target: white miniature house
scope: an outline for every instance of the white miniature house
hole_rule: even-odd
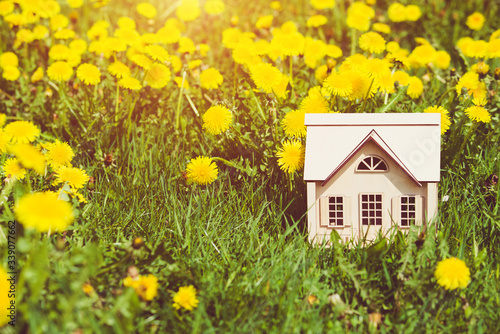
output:
[[[308,218],[309,241],[321,242],[325,237],[328,241],[332,230],[337,231],[343,241],[362,238],[366,236],[367,240],[374,240],[379,232],[385,233],[395,223],[402,229],[409,229],[412,224],[420,225],[425,221],[430,221],[437,215],[438,190],[437,186],[440,175],[440,146],[441,114],[435,113],[319,114],[306,114],[305,121],[307,129],[304,176],[307,186]]]

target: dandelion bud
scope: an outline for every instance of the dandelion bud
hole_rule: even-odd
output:
[[[496,68],[494,72],[494,76],[495,80],[500,80],[500,68]]]
[[[134,239],[132,243],[132,247],[135,249],[140,249],[144,243],[144,240],[140,237],[138,237]]]

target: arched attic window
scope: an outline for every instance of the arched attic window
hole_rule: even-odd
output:
[[[365,172],[387,172],[388,170],[388,166],[386,162],[380,157],[373,155],[372,155],[365,158],[360,162],[356,168],[356,171]]]

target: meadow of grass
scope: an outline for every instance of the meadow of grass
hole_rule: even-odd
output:
[[[385,23],[393,29],[384,38],[412,51],[420,44],[414,40],[419,36],[450,55],[450,64],[443,68],[428,64],[399,68],[422,81],[424,91],[414,97],[406,94],[410,87],[392,82],[386,93],[380,84],[372,97],[351,98],[322,91],[329,112],[420,112],[436,104],[449,111],[450,127],[442,137],[441,181],[439,187],[439,218],[425,230],[414,227],[406,234],[394,229],[364,247],[355,243],[343,244],[333,234],[329,245],[312,245],[307,240],[305,186],[300,169],[292,174],[281,170],[277,153],[286,139],[305,141],[301,136],[289,134],[283,127],[283,118],[310,96],[309,89],[323,84],[323,80],[352,54],[362,54],[367,58],[384,58],[385,53],[374,55],[360,48],[356,39],[364,33],[346,25],[346,12],[353,2],[337,1],[333,8],[316,9],[313,1],[273,1],[226,1],[223,13],[209,15],[201,0],[201,16],[185,22],[181,35],[194,40],[195,52],[177,52],[179,43],[157,43],[181,60],[181,70],[165,60],[171,72],[164,88],[148,86],[147,73],[124,51],[101,50],[81,53],[81,62],[96,65],[101,71],[99,84],[87,85],[74,74],[67,80],[56,81],[46,71],[54,61],[48,54],[53,44],[69,44],[69,40],[57,41],[51,29],[44,38],[14,46],[22,28],[33,29],[36,24],[49,26],[50,18],[17,26],[0,17],[0,54],[10,51],[18,54],[20,76],[14,80],[0,78],[0,112],[6,115],[6,122],[30,121],[42,131],[36,143],[67,142],[76,154],[71,163],[91,177],[79,191],[88,202],[79,202],[78,197],[58,196],[71,204],[76,217],[64,231],[37,231],[17,222],[16,243],[17,278],[15,327],[7,323],[0,331],[7,333],[256,333],[387,332],[470,333],[500,332],[500,221],[498,185],[486,188],[486,179],[493,174],[500,175],[498,76],[494,70],[500,65],[498,56],[476,56],[455,46],[462,37],[487,41],[498,29],[499,6],[496,2],[422,1],[401,2],[419,6],[422,16],[416,21],[394,23],[388,17],[389,1],[366,1],[375,11],[370,23]],[[242,59],[222,41],[223,31],[232,26],[254,34],[250,39],[272,41],[272,31],[291,19],[302,34],[339,47],[344,54],[336,58],[324,55],[313,68],[304,64],[304,50],[296,56],[273,56],[255,51],[255,46],[244,46],[262,62],[271,64],[290,80],[284,92],[269,92],[252,77],[255,59]],[[68,26],[89,43],[93,40],[87,33],[99,19],[110,24],[105,30],[112,36],[120,16],[132,17],[139,35],[146,35],[140,43],[126,46],[140,54],[148,37],[178,15],[175,8],[182,2],[153,2],[158,14],[150,20],[136,12],[137,1],[83,1],[83,6],[73,9],[61,0],[61,13],[71,18]],[[44,174],[28,170],[28,178],[14,180],[6,174],[4,163],[12,156],[7,139],[0,160],[5,181],[2,188],[0,254],[4,268],[8,266],[8,222],[17,217],[15,206],[27,193],[51,190],[61,194],[67,189],[53,183],[58,170],[47,167]],[[464,289],[446,290],[433,277],[438,262],[451,256],[462,259],[470,270],[470,282]],[[210,184],[199,185],[185,174],[187,163],[197,156],[213,157],[220,173]],[[201,116],[214,104],[227,105],[234,115],[229,129],[220,134],[209,133]],[[124,283],[133,266],[142,275],[155,275],[157,296],[147,299]],[[121,88],[107,67],[117,59],[128,65],[142,86],[138,91]],[[193,285],[199,303],[191,309],[173,307],[178,288]],[[475,87],[456,88],[460,79],[482,60],[491,68],[481,75]],[[223,74],[223,83],[212,89],[201,87],[200,72],[212,66]],[[479,8],[487,21],[479,31],[469,29],[465,19]],[[476,104],[487,109],[490,121],[475,121],[464,110]],[[319,29],[305,26],[308,18],[316,13],[325,15],[329,22]],[[254,25],[263,15],[273,15],[272,26],[258,28]],[[29,78],[38,66],[45,71],[40,81]],[[173,78],[183,78],[191,87],[181,90]],[[329,67],[324,79],[315,72],[322,65]],[[472,93],[484,93],[484,102],[472,101]],[[199,53],[201,43],[211,46],[206,56]],[[394,67],[408,60],[400,53]],[[14,6],[19,13],[23,2]],[[9,303],[3,294],[0,301]]]

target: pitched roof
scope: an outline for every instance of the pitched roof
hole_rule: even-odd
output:
[[[437,113],[391,113],[387,114],[306,114],[305,119],[307,130],[304,181],[326,181],[334,175],[367,141],[372,140],[382,149],[418,184],[422,182],[439,182],[440,162],[440,124],[441,116]]]

